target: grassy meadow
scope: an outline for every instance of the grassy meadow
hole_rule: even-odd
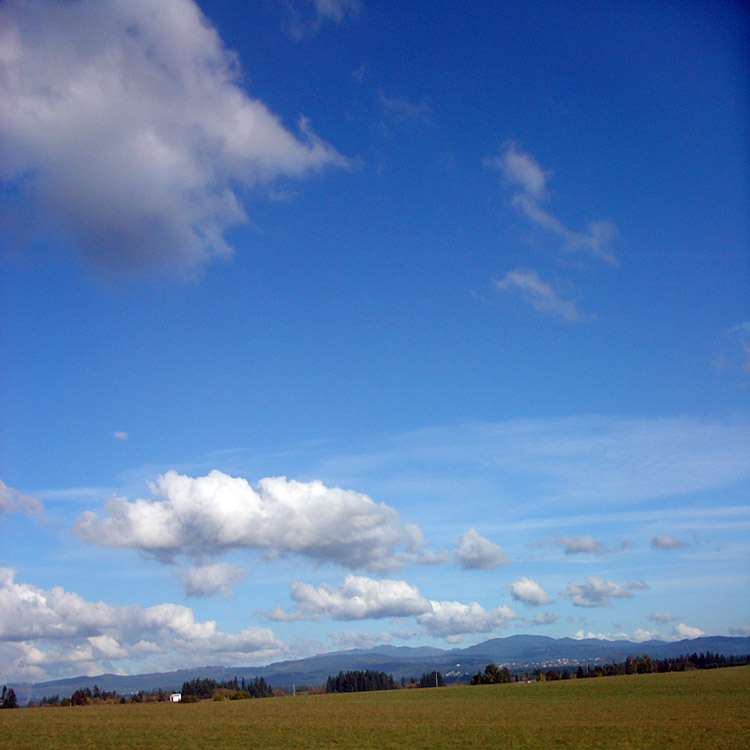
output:
[[[733,749],[743,747],[750,736],[750,666],[723,669],[536,683],[387,691],[374,693],[340,694],[186,704],[155,703],[26,709],[0,711],[0,747],[9,750],[131,750],[135,749],[172,750],[255,748],[542,748],[692,748]]]

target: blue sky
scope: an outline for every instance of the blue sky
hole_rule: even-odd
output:
[[[5,2],[0,10],[0,272],[0,677],[7,681],[115,671],[153,671],[206,663],[258,664],[327,650],[379,644],[451,646],[524,631],[548,635],[675,639],[703,634],[750,635],[750,403],[750,188],[747,13],[739,3],[400,3],[341,0],[270,2]]]

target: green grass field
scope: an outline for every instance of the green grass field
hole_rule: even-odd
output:
[[[0,746],[5,750],[123,750],[128,749],[171,750],[255,748],[509,748],[725,748],[733,750],[747,745],[750,734],[750,666],[726,669],[538,683],[290,697],[273,699],[175,704],[158,703],[13,710],[0,711]]]

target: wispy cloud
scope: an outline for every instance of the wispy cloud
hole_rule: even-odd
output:
[[[388,96],[381,89],[379,92],[380,101],[384,109],[390,116],[399,121],[406,123],[412,123],[422,122],[429,123],[431,117],[432,111],[431,107],[424,102],[416,103],[411,101],[405,97]]]
[[[483,161],[484,166],[498,170],[510,187],[520,191],[519,195],[524,195],[532,199],[539,200],[545,199],[547,194],[547,180],[551,176],[551,172],[542,168],[531,154],[519,151],[518,146],[515,142],[510,142],[498,156],[492,157],[486,157]]]
[[[246,95],[235,55],[225,49],[218,34],[191,0],[166,0],[153,4],[92,0],[69,3],[41,0],[33,3],[7,2],[0,7],[4,74],[0,79],[0,179],[14,183],[18,191],[10,209],[17,232],[63,231],[87,261],[106,273],[142,273],[160,270],[183,275],[234,251],[222,236],[230,225],[246,221],[239,191],[269,183],[281,176],[300,177],[328,166],[345,167],[349,162],[316,136],[303,118],[297,134],[290,132],[263,103]],[[337,18],[337,2],[319,2],[322,16]]]
[[[507,273],[503,279],[495,280],[496,289],[502,293],[513,293],[517,294],[535,309],[541,312],[552,314],[572,322],[580,322],[593,316],[583,316],[575,302],[564,298],[560,294],[552,285],[540,278],[535,270],[518,268]]]
[[[651,538],[651,544],[652,548],[660,550],[669,550],[687,546],[687,543],[673,538],[666,534],[660,534]]]
[[[298,42],[315,34],[327,23],[340,24],[347,18],[356,18],[363,9],[363,0],[286,0],[283,5],[284,15],[282,28],[294,41]]]
[[[649,619],[658,624],[661,625],[674,621],[676,618],[671,615],[667,613],[661,612],[655,612],[649,615]]]
[[[124,431],[115,431],[112,435],[116,440],[125,442],[129,437],[129,433]]]
[[[743,418],[705,419],[686,417],[652,418],[590,415],[577,417],[514,420],[435,427],[395,435],[359,449],[331,451],[316,462],[313,471],[358,485],[360,477],[389,491],[424,492],[450,502],[470,486],[478,499],[496,485],[500,476],[506,486],[520,488],[512,497],[534,498],[538,502],[548,502],[551,508],[564,508],[565,515],[504,520],[503,528],[553,528],[567,522],[582,525],[615,521],[658,522],[662,516],[674,524],[679,518],[722,519],[723,523],[733,523],[750,512],[745,504],[709,510],[693,507],[623,510],[633,503],[727,488],[750,479],[750,425]],[[590,513],[579,514],[585,507]]]
[[[221,593],[223,598],[231,598],[233,594],[233,587],[245,578],[246,572],[243,568],[227,563],[216,562],[191,567],[185,570],[178,571],[174,574],[182,584],[188,597],[211,597]]]
[[[588,554],[601,555],[611,551],[602,541],[594,539],[591,535],[587,534],[572,536],[566,536],[556,533],[545,537],[535,544],[542,546],[560,547],[566,556],[570,556],[578,554]]]
[[[7,485],[0,479],[0,517],[5,513],[22,513],[29,516],[43,513],[43,506],[40,500],[35,497],[26,495]]]
[[[561,248],[564,253],[581,252],[615,266],[617,261],[611,249],[611,244],[618,232],[613,222],[606,220],[591,221],[583,232],[569,229],[556,215],[542,207],[549,197],[547,184],[552,172],[542,168],[531,154],[522,151],[516,142],[510,141],[495,157],[486,157],[483,161],[483,165],[499,172],[510,189],[514,191],[512,205],[533,224],[557,237],[562,243]]]
[[[378,645],[385,643],[390,643],[394,638],[393,634],[385,631],[375,632],[356,632],[348,630],[338,632],[329,634],[329,637],[335,647],[339,650],[362,649],[371,649]]]
[[[716,355],[713,362],[713,366],[717,371],[733,373],[739,372],[745,378],[750,377],[750,321],[745,321],[722,332],[720,336]]]
[[[533,624],[539,626],[550,625],[556,623],[560,618],[560,614],[551,612],[547,612],[545,613],[539,613],[535,614],[532,620]]]

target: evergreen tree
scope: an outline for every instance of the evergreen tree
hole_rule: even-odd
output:
[[[443,676],[440,672],[435,671],[423,674],[419,682],[420,687],[424,688],[437,687],[445,687],[445,684]]]
[[[335,677],[329,676],[325,685],[326,693],[357,692],[394,689],[396,686],[392,676],[385,673],[372,670],[360,671],[353,671],[341,672]]]
[[[13,688],[8,688],[4,684],[0,698],[0,709],[7,709],[18,708],[17,698]]]

